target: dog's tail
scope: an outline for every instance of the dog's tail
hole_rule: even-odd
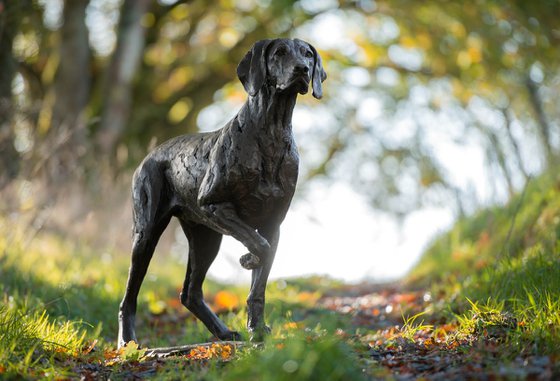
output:
[[[142,234],[143,230],[152,226],[157,222],[158,215],[157,215],[162,193],[163,183],[160,173],[159,167],[156,162],[148,159],[138,168],[134,174],[132,185],[133,219],[133,235],[138,234]]]

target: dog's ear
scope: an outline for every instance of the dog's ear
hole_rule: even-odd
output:
[[[247,93],[252,96],[255,96],[261,88],[265,82],[267,69],[266,66],[266,54],[267,48],[272,41],[273,40],[266,39],[258,41],[254,44],[250,51],[249,50],[237,67],[237,74]]]
[[[309,45],[312,50],[314,54],[314,66],[312,76],[312,83],[313,91],[312,93],[315,98],[321,99],[323,94],[322,87],[322,82],[328,77],[322,65],[322,60],[316,49],[311,45]]]

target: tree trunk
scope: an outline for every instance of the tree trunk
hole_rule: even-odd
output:
[[[56,129],[62,126],[74,128],[88,102],[90,93],[90,53],[88,31],[85,21],[86,10],[89,0],[66,0],[64,5],[63,18],[63,24],[60,31],[61,35],[59,54],[59,64],[55,78],[54,86],[55,98],[52,117],[52,128]]]
[[[497,166],[499,167],[505,179],[508,191],[509,198],[511,199],[515,193],[515,189],[513,184],[512,175],[508,167],[506,157],[500,145],[498,137],[492,131],[488,131],[488,137],[490,144],[488,148],[490,152],[490,156],[494,155],[496,162]]]
[[[502,108],[501,111],[504,117],[505,125],[507,134],[514,151],[518,165],[520,171],[523,177],[525,183],[528,179],[528,174],[525,168],[522,157],[520,148],[518,143],[513,135],[512,128],[512,122],[510,114],[508,108]]]
[[[555,160],[554,152],[550,142],[551,132],[551,127],[544,109],[540,95],[538,92],[538,86],[531,78],[527,78],[526,85],[529,95],[529,99],[537,118],[538,133],[545,151],[545,161],[546,159],[545,168],[553,164]]]
[[[63,14],[63,24],[60,30],[60,41],[57,53],[59,61],[50,95],[42,107],[47,116],[49,108],[52,113],[50,119],[46,119],[42,127],[46,135],[40,149],[36,152],[39,165],[46,169],[46,174],[50,181],[57,183],[68,179],[72,173],[81,168],[77,163],[79,159],[86,151],[86,137],[84,111],[89,101],[91,84],[90,63],[91,54],[89,44],[88,30],[85,23],[86,9],[90,0],[65,0]]]
[[[14,105],[12,99],[12,83],[16,70],[16,63],[12,54],[12,47],[14,38],[18,30],[21,18],[21,14],[20,10],[22,5],[17,2],[13,1],[0,0],[0,107],[0,169],[0,190],[16,176],[19,170],[19,155],[14,146],[14,132],[12,124],[13,112]]]
[[[151,4],[151,0],[125,0],[121,8],[116,47],[111,60],[106,77],[106,83],[104,93],[105,102],[102,109],[101,124],[97,142],[103,154],[111,156],[128,120],[131,106],[131,87],[134,76],[140,63],[145,43],[145,30],[141,23],[142,16],[148,11]]]

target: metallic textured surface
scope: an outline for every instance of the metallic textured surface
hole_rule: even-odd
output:
[[[242,242],[249,252],[241,257],[240,262],[243,267],[252,270],[252,281],[248,301],[248,328],[252,339],[259,340],[269,330],[264,321],[265,288],[279,239],[279,227],[285,217],[295,190],[298,173],[298,151],[293,137],[291,121],[297,95],[307,93],[312,82],[313,96],[319,99],[322,95],[321,83],[326,79],[320,57],[312,46],[302,40],[277,39],[258,41],[241,61],[237,69],[238,76],[249,96],[239,113],[221,129],[214,132],[180,136],[163,143],[146,157],[135,172],[132,184],[134,237],[131,264],[126,290],[119,312],[119,347],[135,338],[135,318],[138,293],[158,240],[172,217],[178,218],[189,243],[189,256],[185,280],[180,301],[218,338],[224,340],[239,340],[239,334],[230,330],[208,307],[203,300],[202,285],[208,269],[216,256],[224,233]]]

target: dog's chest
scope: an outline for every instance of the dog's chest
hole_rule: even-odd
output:
[[[267,215],[277,212],[285,212],[290,203],[297,182],[299,157],[294,141],[290,136],[280,141],[259,141],[242,147],[244,153],[237,169],[238,173],[233,183],[239,185],[236,190],[236,203],[241,214],[254,215]]]

